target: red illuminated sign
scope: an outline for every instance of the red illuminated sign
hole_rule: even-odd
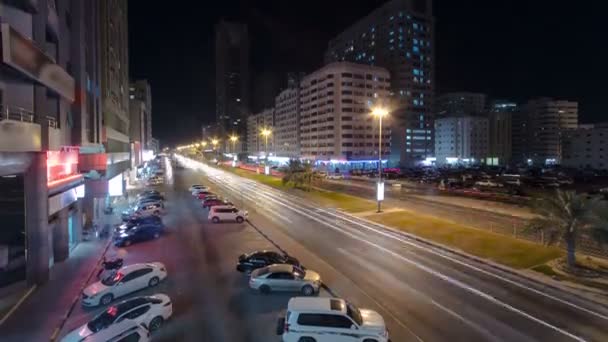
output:
[[[59,181],[78,175],[78,148],[70,147],[64,147],[59,151],[47,151],[47,179],[48,185],[56,184]]]

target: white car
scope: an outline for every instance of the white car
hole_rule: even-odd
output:
[[[294,297],[289,300],[286,317],[278,320],[277,334],[282,335],[282,342],[289,342],[312,341],[319,342],[359,342],[364,341],[385,342],[389,340],[388,332],[383,317],[375,311],[367,309],[360,309],[342,299],[337,298],[319,297],[314,298],[308,297]]]
[[[167,272],[164,264],[157,262],[151,263],[141,263],[125,266],[114,272],[111,276],[87,286],[83,291],[81,300],[83,306],[89,306],[107,305],[115,299],[147,287],[152,287],[156,285],[167,277]]]
[[[118,323],[112,325],[106,329],[102,330],[98,333],[89,336],[78,341],[89,342],[124,342],[128,341],[147,342],[151,341],[149,330],[141,324],[139,324],[132,320],[126,319]]]
[[[85,338],[98,333],[124,320],[131,320],[148,327],[149,331],[156,331],[162,326],[164,322],[170,318],[172,314],[172,304],[170,298],[164,294],[156,294],[152,296],[145,296],[132,298],[109,307],[90,321],[78,328],[72,331],[62,338],[61,342],[78,342]]]
[[[479,181],[475,182],[475,185],[485,187],[503,187],[503,184],[490,181],[491,180],[481,180],[483,181]]]
[[[329,174],[326,178],[330,180],[344,180],[345,178],[346,177],[342,174],[340,173],[336,173],[334,174]]]
[[[248,217],[248,211],[240,210],[233,206],[227,205],[222,205],[218,206],[214,206],[209,209],[208,219],[214,223],[218,223],[222,221],[235,221],[241,223]]]

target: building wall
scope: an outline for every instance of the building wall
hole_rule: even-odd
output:
[[[589,129],[577,129],[570,131],[564,133],[563,145],[563,158],[561,163],[563,166],[584,169],[608,170],[608,127],[597,127]]]
[[[127,2],[120,0],[105,0],[100,2],[100,27],[101,49],[101,91],[105,136],[104,143],[107,152],[114,153],[129,152],[129,93],[128,52],[128,37]]]
[[[487,95],[481,93],[463,92],[455,92],[451,93],[448,93],[437,96],[434,102],[435,112],[435,117],[436,119],[444,117],[448,117],[458,115],[478,115],[484,113],[486,110]]]
[[[392,124],[391,149],[391,160],[408,167],[432,156],[434,151],[433,136],[433,114],[432,107],[434,91],[435,63],[434,18],[432,14],[432,0],[391,0],[354,24],[329,42],[325,55],[325,62],[348,61],[384,67],[389,70],[391,77],[391,88],[395,96],[395,102],[391,109]]]
[[[555,100],[548,98],[541,98],[528,101],[524,109],[523,125],[525,125],[525,133],[518,133],[519,136],[526,135],[525,144],[521,146],[524,157],[531,159],[533,163],[540,164],[550,163],[554,162],[559,163],[562,155],[561,148],[563,135],[565,131],[578,128],[578,102]]]
[[[250,111],[250,81],[249,58],[249,39],[247,25],[233,22],[222,21],[216,25],[215,39],[216,75],[216,118],[221,130],[221,135],[225,136],[235,134],[245,141],[247,128],[246,121]]]
[[[274,134],[276,146],[276,155],[285,157],[296,158],[300,157],[300,147],[299,143],[300,139],[299,129],[300,125],[300,93],[299,84],[296,84],[295,87],[284,90],[275,98],[275,121]]]
[[[494,158],[498,158],[498,165],[507,165],[511,163],[513,152],[513,142],[512,138],[513,124],[513,117],[520,110],[517,104],[511,101],[499,100],[495,100],[490,106],[488,115],[489,125],[489,157]]]
[[[448,163],[449,158],[460,161],[475,163],[480,163],[488,157],[489,147],[488,135],[489,137],[488,119],[484,117],[460,116],[437,119],[435,123],[435,140],[436,144],[435,151],[436,161],[439,166]]]
[[[252,115],[247,118],[247,144],[249,154],[275,153],[274,144],[275,133],[274,120],[274,115],[275,113],[274,108],[270,108],[262,111],[262,112]],[[262,129],[269,129],[271,132],[267,139],[263,136],[261,134]]]
[[[372,107],[384,105],[388,99],[390,80],[388,71],[383,68],[345,62],[339,62],[327,65],[307,76],[301,82],[300,146],[302,157],[313,160],[329,160],[333,159],[354,160],[378,159],[378,131],[377,120],[370,115]],[[390,152],[390,128],[393,120],[384,120],[383,131],[382,154],[388,156]]]
[[[129,89],[129,94],[130,100],[136,100],[143,104],[143,118],[141,122],[141,127],[142,133],[139,140],[142,144],[142,148],[147,149],[151,149],[150,144],[152,137],[152,94],[150,85],[147,80],[138,80],[131,83]]]

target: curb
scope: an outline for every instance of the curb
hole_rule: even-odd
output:
[[[25,294],[21,296],[21,297],[11,308],[0,320],[0,326],[2,326],[5,321],[9,319],[12,315],[21,305],[37,288],[37,285],[33,285],[27,290]]]
[[[57,340],[59,334],[65,325],[75,307],[79,300],[82,292],[87,285],[94,274],[96,270],[100,265],[102,260],[110,246],[112,241],[109,238],[98,260],[95,265],[91,270],[89,274],[85,280],[80,287],[78,292],[64,316],[62,318],[60,323],[55,329],[50,337],[49,341],[53,342]]]
[[[591,304],[601,306],[602,308],[606,308],[608,304],[600,301],[583,293],[561,285],[549,282],[547,279],[533,277],[528,274],[506,266],[498,264],[492,261],[472,255],[463,251],[446,246],[417,236],[409,233],[398,230],[392,227],[371,221],[364,218],[357,217],[343,211],[339,211],[343,214],[355,219],[359,219],[369,224],[374,225],[398,234],[440,250],[451,253],[460,257],[485,265],[489,267],[514,276],[522,278],[530,282],[564,292],[575,297],[580,300],[586,301]]]

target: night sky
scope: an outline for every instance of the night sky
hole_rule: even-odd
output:
[[[250,29],[252,80],[256,85],[252,98],[254,110],[270,106],[288,71],[311,71],[321,66],[323,53],[329,39],[384,2],[379,0],[357,1],[283,1],[216,1],[211,8],[206,1],[176,1],[172,3],[144,0],[129,0],[130,74],[132,79],[145,78],[151,83],[153,104],[153,134],[164,144],[187,142],[200,135],[200,124],[214,121],[214,25],[221,18],[234,19],[247,23]],[[450,91],[474,91],[486,93],[493,97],[523,101],[534,96],[548,96],[578,101],[581,122],[608,121],[608,115],[603,101],[608,93],[608,43],[605,22],[606,5],[599,1],[568,1],[435,0],[434,7],[436,22],[436,86],[439,93]]]

